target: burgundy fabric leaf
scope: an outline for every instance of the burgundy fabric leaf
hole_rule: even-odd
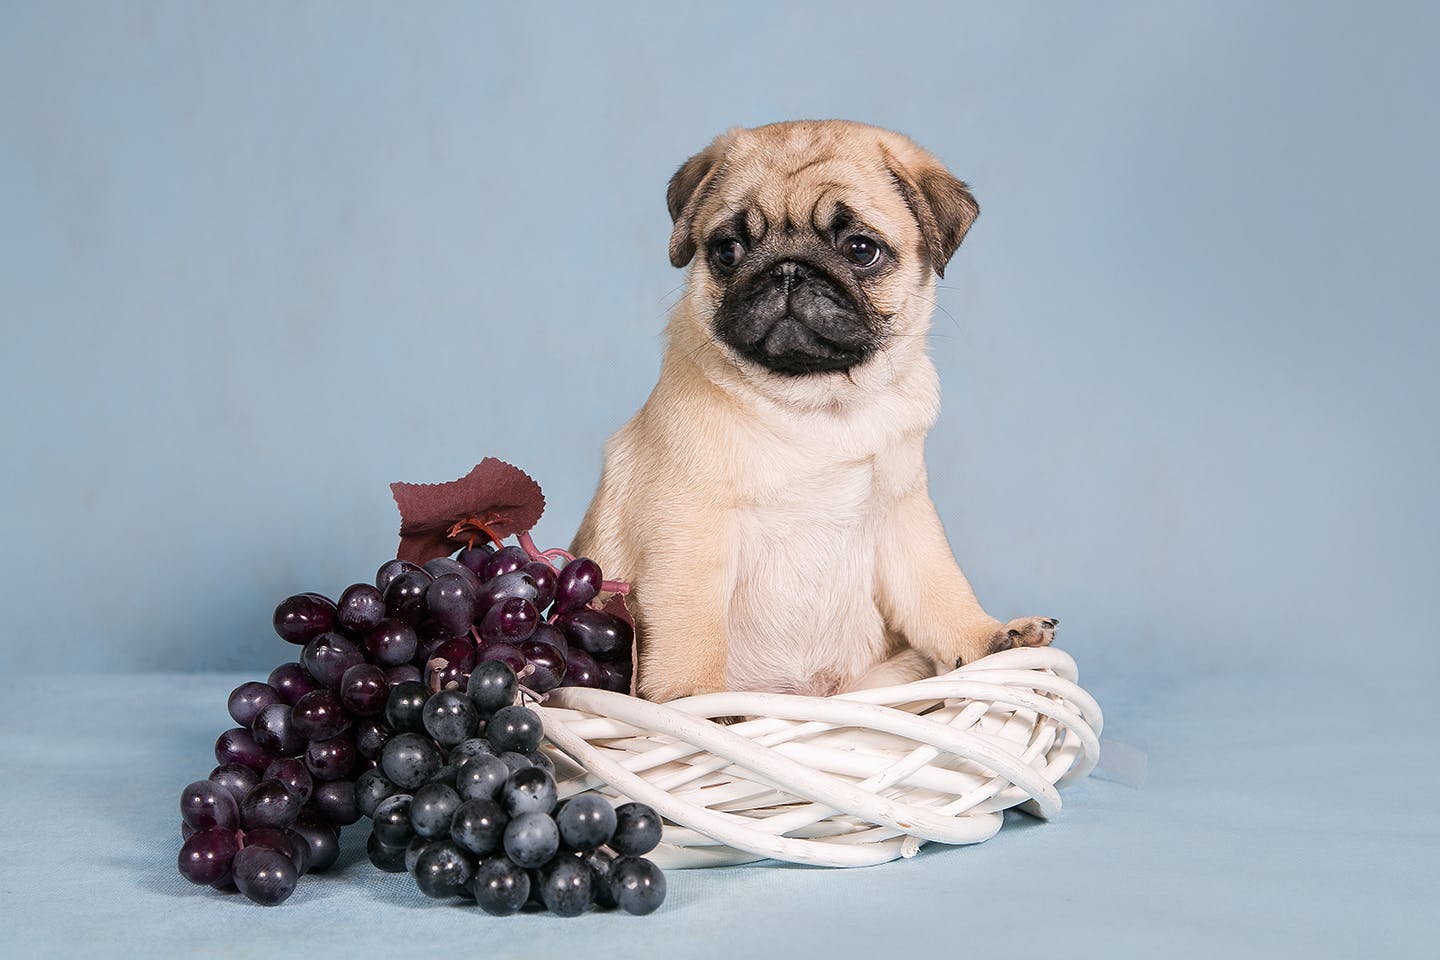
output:
[[[520,468],[495,458],[486,458],[463,477],[452,482],[433,484],[391,483],[391,490],[401,516],[399,558],[421,564],[433,558],[449,554],[466,545],[471,538],[484,539],[476,524],[498,537],[508,537],[530,530],[543,514],[545,502],[540,486]],[[466,521],[474,521],[463,530],[455,529]]]

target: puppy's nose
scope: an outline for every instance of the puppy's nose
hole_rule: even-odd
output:
[[[813,270],[808,265],[792,260],[785,260],[774,265],[771,270],[772,275],[778,280],[791,282],[806,279],[813,275]]]

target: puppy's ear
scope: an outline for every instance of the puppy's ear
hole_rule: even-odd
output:
[[[978,205],[965,183],[956,178],[934,158],[927,155],[903,164],[887,154],[887,166],[919,226],[925,251],[937,276],[943,277],[945,268],[979,213]]]
[[[670,262],[676,267],[685,267],[693,258],[697,249],[693,239],[694,219],[701,200],[718,175],[725,152],[729,145],[729,135],[718,138],[703,150],[686,161],[671,178],[667,191],[667,206],[674,225],[669,247]]]

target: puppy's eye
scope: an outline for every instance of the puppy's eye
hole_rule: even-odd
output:
[[[740,241],[733,238],[727,238],[715,242],[712,247],[712,252],[715,259],[721,266],[727,269],[733,269],[738,266],[745,256],[746,250],[744,246]]]
[[[860,267],[872,267],[879,261],[881,254],[878,244],[863,236],[855,235],[847,238],[841,244],[842,255],[853,264]]]

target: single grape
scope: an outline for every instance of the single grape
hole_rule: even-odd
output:
[[[503,600],[516,597],[526,599],[534,603],[539,597],[539,590],[534,580],[522,571],[514,571],[496,577],[484,583],[476,595],[476,604],[475,611],[477,619],[482,618],[491,607]]]
[[[373,817],[376,807],[384,800],[400,792],[400,788],[386,777],[381,769],[376,768],[361,774],[355,782],[356,804],[361,814],[367,817]]]
[[[229,696],[227,706],[231,716],[240,727],[250,727],[261,710],[267,706],[281,702],[280,692],[267,683],[252,682],[242,684],[234,689]]]
[[[623,619],[603,611],[581,606],[562,614],[555,620],[555,625],[560,628],[571,645],[576,646],[597,657],[610,658],[622,655],[628,656],[634,638],[633,629]]]
[[[663,873],[654,863],[641,857],[623,856],[612,865],[609,880],[610,892],[619,907],[632,915],[646,915],[655,911],[666,897],[666,881]]]
[[[423,717],[425,704],[430,694],[423,684],[415,681],[407,681],[391,687],[385,710],[386,721],[395,733],[418,733],[424,730]]]
[[[591,905],[593,875],[588,865],[576,857],[558,857],[542,870],[541,898],[545,906],[554,914],[564,917],[578,916]]]
[[[494,756],[495,752],[493,748],[485,738],[476,736],[468,739],[450,749],[447,754],[447,763],[458,764],[469,758],[481,755]]]
[[[375,585],[383,594],[391,582],[402,573],[419,570],[420,566],[409,561],[394,559],[381,565],[376,574]]]
[[[381,753],[381,765],[387,778],[405,790],[413,790],[428,782],[440,769],[443,765],[440,751],[428,738],[418,734],[408,732],[395,735],[386,744]]]
[[[496,549],[488,543],[477,543],[461,550],[455,559],[463,565],[478,575],[485,562],[493,555]]]
[[[386,844],[379,839],[379,834],[372,832],[367,841],[367,855],[372,864],[383,871],[393,873],[401,873],[406,871],[406,854],[408,839],[404,842],[397,845]]]
[[[478,588],[481,582],[478,577],[476,571],[470,569],[456,559],[448,557],[437,557],[425,563],[422,568],[437,580],[441,577],[447,575],[457,575],[469,583],[473,590]]]
[[[441,839],[428,844],[419,854],[415,861],[414,874],[417,886],[427,896],[440,899],[465,895],[476,866],[473,857],[448,839]]]
[[[310,807],[322,820],[338,827],[348,826],[358,821],[361,815],[356,790],[356,781],[345,779],[336,779],[321,782],[317,785],[311,800]]]
[[[387,617],[403,620],[413,626],[419,625],[426,615],[426,593],[433,580],[429,574],[422,570],[418,569],[404,572],[393,579],[384,591]]]
[[[442,784],[453,789],[456,787],[459,764],[447,761],[428,782]]]
[[[254,769],[237,763],[229,763],[218,766],[211,771],[208,779],[224,788],[238,804],[245,794],[258,783],[261,777]]]
[[[511,751],[504,751],[497,756],[507,768],[510,775],[521,770],[535,766],[529,755]]]
[[[663,824],[658,814],[649,806],[638,802],[630,802],[621,805],[615,809],[616,825],[609,842],[610,847],[622,856],[639,857],[653,850],[662,838]]]
[[[258,744],[249,730],[240,728],[224,731],[216,741],[215,754],[217,764],[223,765],[235,763],[248,767],[258,773],[262,772],[275,757]]]
[[[473,704],[465,694],[454,690],[442,690],[429,697],[424,706],[422,720],[425,729],[440,745],[448,747],[454,746],[475,735],[479,722],[479,716]]]
[[[553,820],[544,813],[532,812],[510,819],[503,832],[503,843],[506,854],[516,865],[528,868],[538,868],[552,858],[559,849],[559,833]]]
[[[568,654],[566,670],[562,683],[563,686],[587,687],[598,688],[603,680],[597,663],[591,655],[579,648],[571,648]]]
[[[506,916],[516,914],[528,901],[530,892],[529,874],[503,856],[490,856],[482,860],[476,868],[471,883],[470,890],[478,906],[486,913],[495,916]]]
[[[275,609],[273,619],[274,628],[281,638],[296,645],[304,645],[317,636],[335,629],[337,624],[337,611],[335,605],[327,599],[314,594],[302,594],[286,598]]]
[[[487,738],[496,750],[529,753],[538,747],[543,734],[540,718],[529,708],[517,705],[511,705],[497,710],[488,722],[486,730]]]
[[[458,845],[472,854],[483,855],[500,849],[503,842],[504,832],[509,819],[499,804],[489,799],[479,798],[465,801],[458,806],[452,816],[449,836]]]
[[[541,642],[527,641],[519,648],[530,670],[525,680],[525,685],[537,693],[545,693],[559,686],[567,668],[567,661],[557,648],[550,644]]]
[[[348,668],[343,675],[340,686],[340,700],[346,711],[357,716],[373,716],[383,712],[388,700],[389,684],[383,669],[373,664],[363,663]]]
[[[578,557],[564,565],[557,577],[555,596],[556,609],[561,613],[582,607],[598,595],[603,579],[601,569],[593,560],[583,557]]]
[[[600,681],[599,688],[618,693],[629,694],[631,682],[627,671],[612,663],[597,660]]]
[[[305,837],[295,830],[293,824],[283,832],[292,849],[292,859],[295,864],[298,876],[302,876],[311,871],[312,861],[311,849]]]
[[[262,780],[277,780],[284,784],[302,807],[310,798],[314,788],[313,778],[302,761],[291,757],[282,757],[269,764],[264,772]]]
[[[230,876],[233,860],[239,848],[235,829],[226,827],[211,827],[192,834],[182,845],[178,859],[179,873],[194,884],[209,885],[224,881]]]
[[[296,868],[297,875],[304,875],[309,864],[309,850],[301,840],[298,846],[304,848],[303,858],[297,846],[298,837],[288,828],[258,828],[244,832],[244,847],[264,847],[280,853],[290,859]]]
[[[463,800],[485,799],[492,800],[496,798],[510,776],[510,768],[496,756],[478,755],[467,758],[461,762],[457,770],[456,789]]]
[[[614,807],[601,796],[591,793],[576,796],[566,801],[554,817],[562,840],[568,848],[579,851],[589,851],[609,842],[617,824],[617,818]]]
[[[249,792],[239,805],[240,823],[246,830],[267,827],[287,827],[294,821],[301,808],[301,804],[285,785],[280,780],[262,780]]]
[[[613,865],[617,858],[615,854],[601,847],[584,852],[581,856],[582,861],[588,865],[594,875],[594,881],[592,885],[592,896],[597,906],[606,909],[614,908],[616,904],[611,887],[611,876]]]
[[[288,662],[276,667],[269,676],[267,684],[277,691],[282,701],[293,706],[307,693],[321,687],[299,662]]]
[[[528,562],[520,571],[529,575],[536,584],[538,595],[535,601],[535,606],[541,610],[545,609],[554,601],[558,575],[558,571],[548,562],[543,560]]]
[[[508,815],[513,818],[526,813],[537,812],[549,815],[554,809],[557,798],[557,789],[553,778],[544,770],[531,766],[511,774],[501,792],[500,799]]]
[[[506,642],[517,645],[527,639],[534,633],[540,618],[535,603],[521,597],[511,597],[499,601],[489,608],[480,621],[478,631],[481,640],[490,643]]]
[[[537,750],[523,756],[530,765],[546,771],[553,777],[555,776],[555,768],[554,763],[542,748],[537,748]]]
[[[408,663],[416,654],[418,638],[414,628],[403,620],[386,618],[380,621],[365,635],[364,646],[368,658],[376,664],[385,667],[393,667]]]
[[[524,669],[526,663],[523,653],[512,644],[500,642],[485,643],[479,650],[478,661],[483,662],[500,662],[506,665],[512,673],[517,674]]]
[[[476,661],[476,650],[474,642],[468,634],[464,637],[440,641],[427,655],[426,665],[431,689],[461,689],[467,681]]]
[[[351,667],[364,662],[364,655],[352,641],[338,633],[326,633],[309,641],[303,648],[301,662],[309,673],[323,686],[337,691],[345,671]]]
[[[474,621],[476,589],[465,576],[454,573],[446,573],[435,580],[429,587],[425,595],[426,608],[438,634],[447,637],[458,637],[468,632]],[[473,577],[467,569],[466,574]]]
[[[353,739],[348,734],[342,734],[325,740],[311,741],[306,748],[304,755],[304,762],[307,768],[317,780],[335,780],[343,778],[352,772],[358,757]]]
[[[526,643],[540,643],[552,647],[563,658],[568,654],[569,645],[563,633],[553,624],[542,621],[537,624],[536,629]]]
[[[405,859],[405,870],[413,874],[420,855],[433,841],[417,835],[413,837],[406,846]]]
[[[487,660],[476,664],[467,686],[467,693],[481,718],[488,719],[498,710],[514,702],[518,687],[515,672],[510,666],[500,660]]]
[[[500,548],[483,563],[477,574],[482,583],[490,581],[502,575],[522,569],[530,560],[528,554],[520,547],[512,545]]]
[[[392,795],[381,802],[375,809],[372,819],[372,832],[383,843],[390,846],[405,846],[413,835],[409,814],[413,798],[410,794],[401,793]]]
[[[207,779],[193,782],[186,786],[181,794],[180,807],[183,822],[200,830],[216,827],[234,829],[240,820],[238,807],[230,792],[219,784]]]
[[[322,688],[307,693],[293,706],[291,717],[291,723],[296,732],[308,740],[327,739],[338,735],[350,727],[351,719],[344,709],[340,696],[334,691]]]
[[[339,830],[331,825],[323,822],[309,814],[303,812],[289,828],[306,842],[310,855],[308,872],[317,873],[327,871],[339,858]]]
[[[252,736],[260,747],[272,753],[284,756],[291,756],[301,751],[304,747],[306,739],[292,724],[292,706],[277,702],[265,707],[256,717],[252,726]]]
[[[427,839],[449,837],[452,817],[462,802],[458,793],[451,787],[437,783],[429,783],[419,788],[413,795],[410,811],[411,828],[418,835]]]
[[[341,595],[337,604],[337,619],[341,627],[353,633],[364,634],[375,628],[385,616],[385,606],[382,592],[372,584],[356,583],[348,587]]]
[[[392,689],[403,683],[422,683],[422,672],[416,665],[409,663],[387,668],[387,679]]]

